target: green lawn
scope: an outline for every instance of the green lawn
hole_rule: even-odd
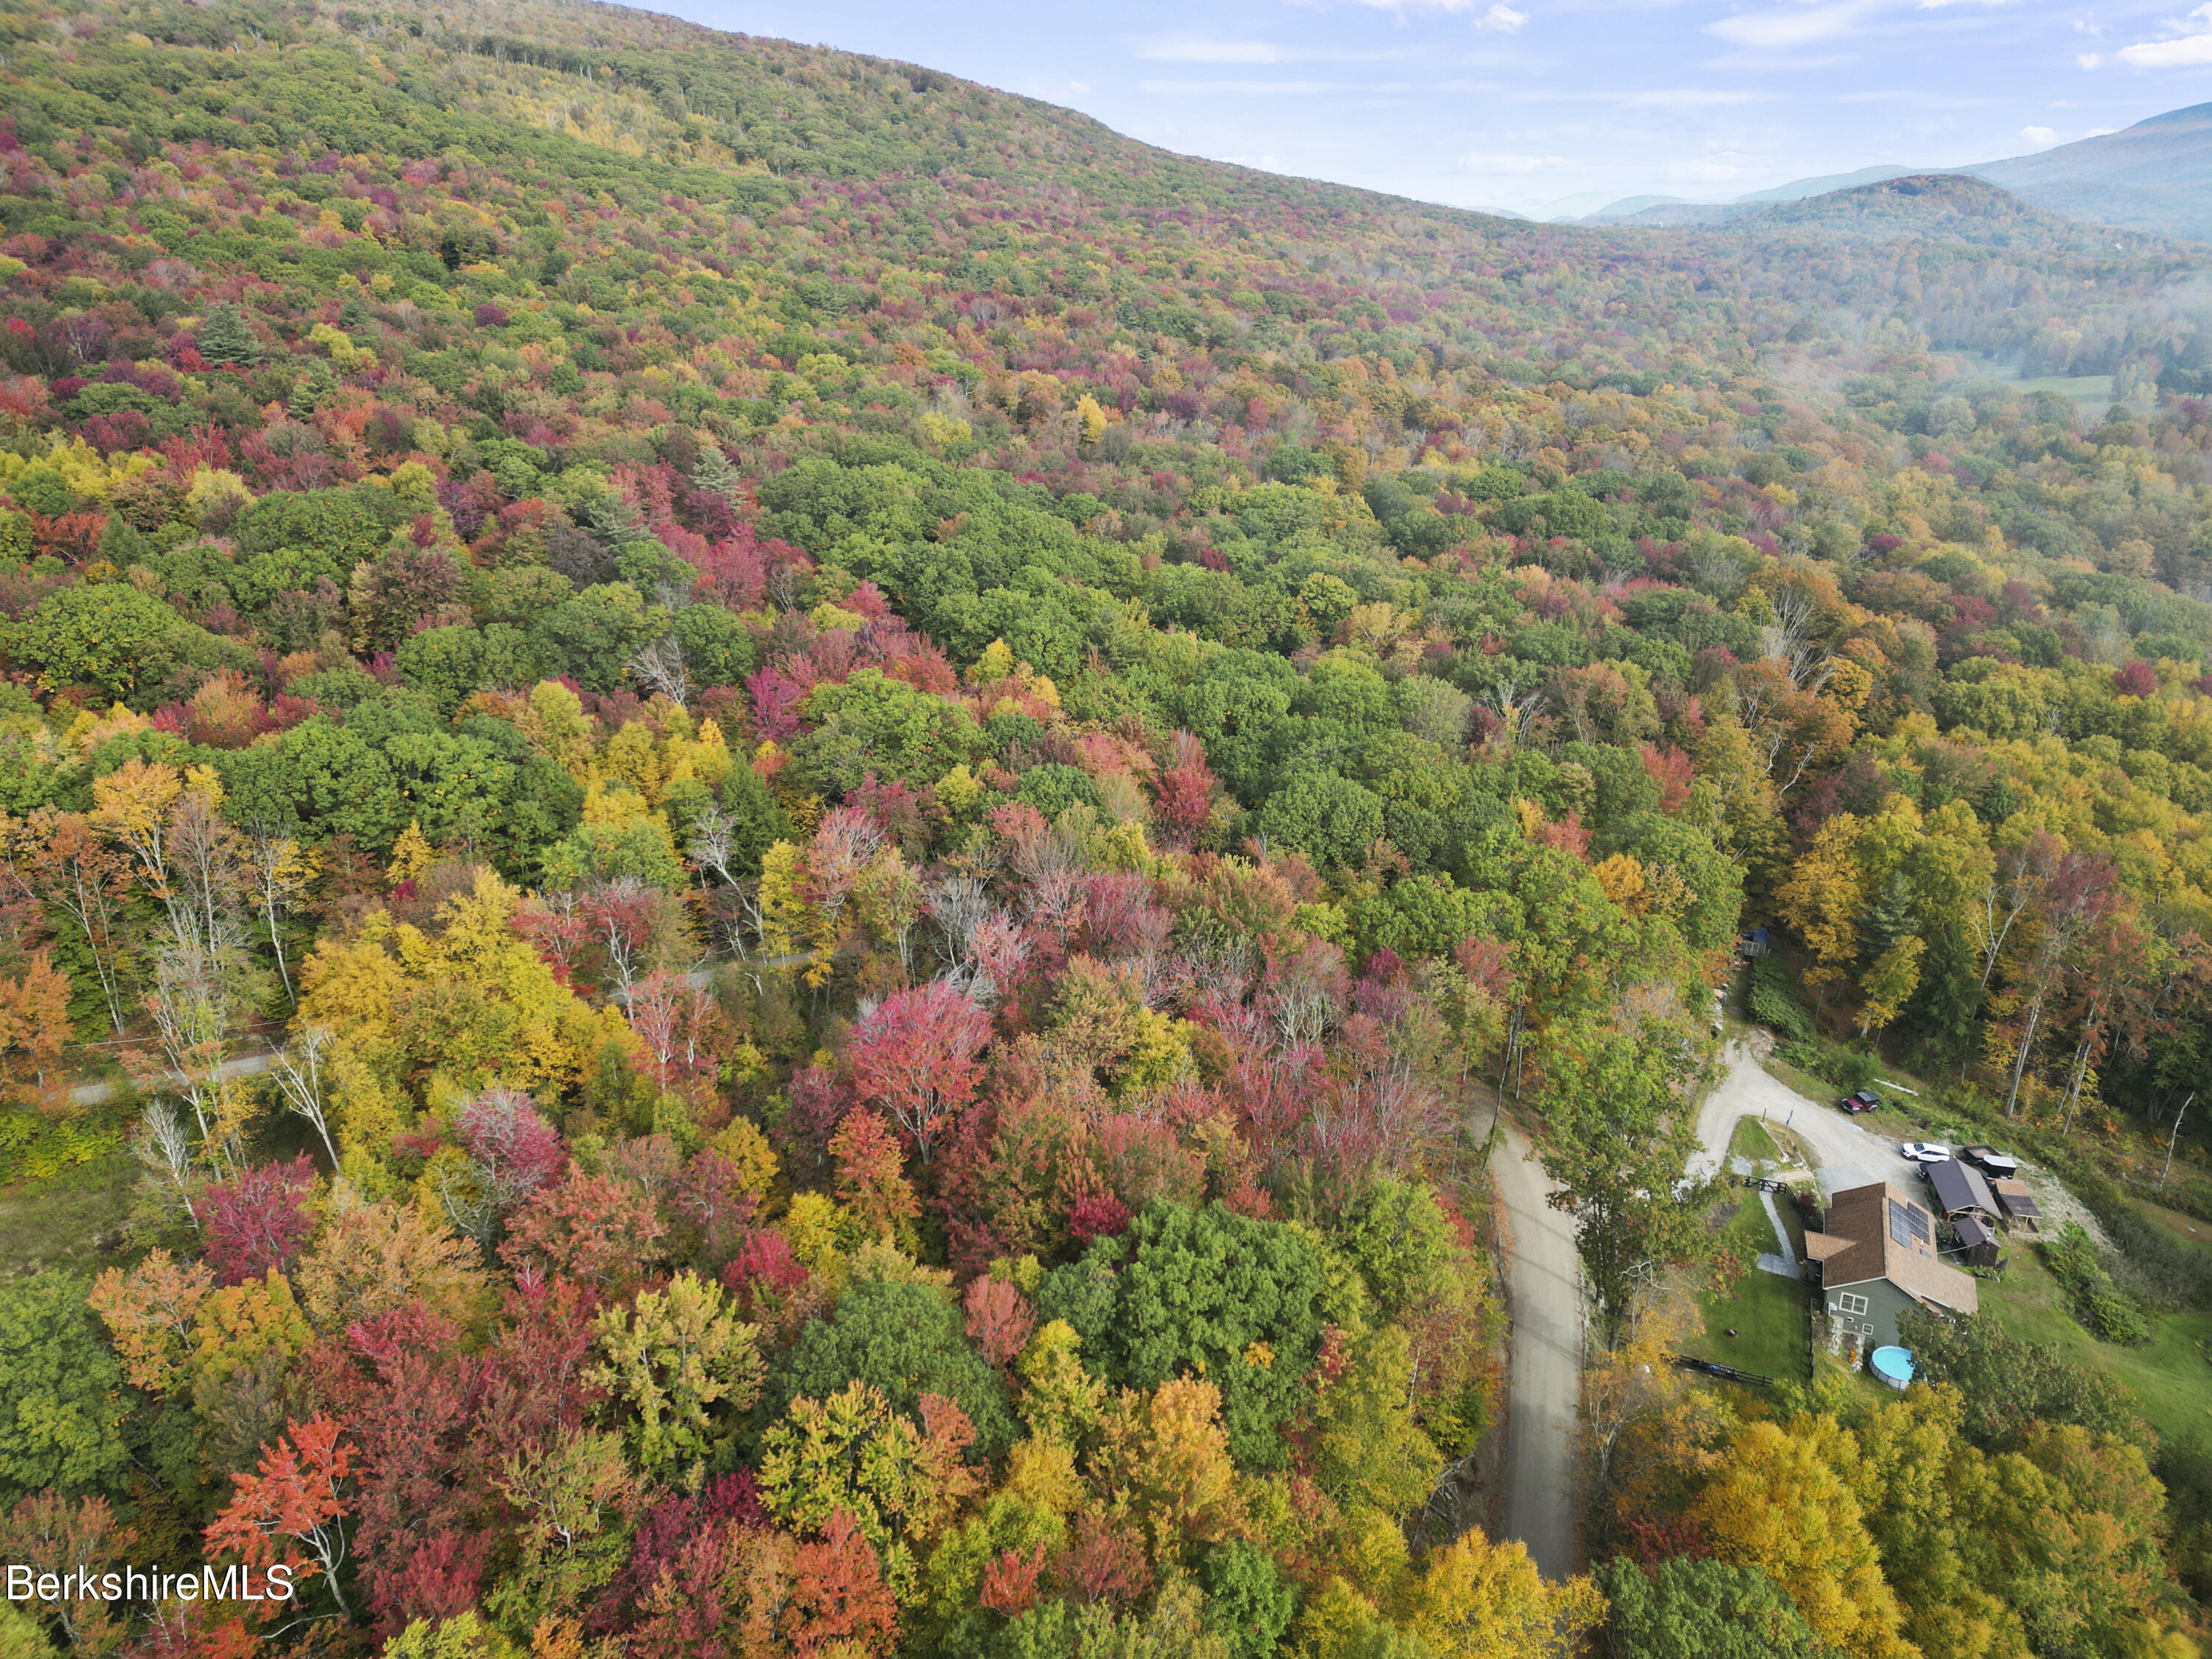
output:
[[[1729,1150],[1731,1155],[1747,1158],[1756,1163],[1776,1161],[1779,1156],[1778,1148],[1759,1119],[1747,1116],[1738,1120],[1731,1133]]]
[[[1767,1273],[1749,1264],[1757,1254],[1775,1249],[1773,1233],[1756,1191],[1746,1190],[1719,1234],[1720,1247],[1746,1261],[1745,1269],[1732,1285],[1698,1297],[1706,1323],[1703,1349],[1695,1356],[1780,1380],[1802,1381],[1808,1376],[1808,1304],[1802,1284]],[[1785,1225],[1794,1220],[1794,1212],[1784,1206]],[[1793,1227],[1793,1243],[1802,1249],[1802,1239]]]
[[[2212,1430],[2212,1364],[2200,1346],[2212,1333],[2212,1314],[2190,1313],[2152,1316],[2156,1339],[2144,1348],[2124,1348],[2097,1340],[2072,1317],[2065,1295],[2031,1248],[2015,1239],[2007,1250],[2009,1264],[2003,1281],[1980,1281],[1980,1306],[2015,1337],[2052,1346],[2074,1360],[2100,1368],[2126,1385],[2137,1396],[2142,1414],[2163,1437]]]
[[[138,1165],[127,1156],[70,1170],[47,1179],[0,1189],[0,1278],[59,1268],[90,1273],[110,1263],[120,1246],[119,1231],[127,1214]]]

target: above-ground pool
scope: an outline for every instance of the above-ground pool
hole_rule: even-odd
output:
[[[1889,1387],[1900,1390],[1905,1389],[1912,1379],[1914,1369],[1910,1351],[1900,1346],[1888,1346],[1875,1349],[1870,1358],[1870,1365],[1876,1376]]]

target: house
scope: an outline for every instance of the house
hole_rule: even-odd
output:
[[[1923,1165],[1923,1172],[1933,1191],[1939,1211],[1948,1219],[1972,1213],[1993,1222],[2000,1212],[1997,1202],[1981,1171],[1958,1159],[1946,1159]]]
[[[1921,1306],[1942,1313],[1974,1313],[1978,1307],[1976,1280],[1938,1258],[1935,1220],[1926,1206],[1885,1182],[1843,1191],[1833,1196],[1824,1233],[1806,1235],[1806,1255],[1815,1264],[1820,1294],[1837,1345],[1853,1339],[1862,1348],[1897,1343],[1897,1317],[1910,1307]]]
[[[1995,1195],[2006,1218],[2012,1223],[2039,1231],[2040,1218],[2039,1208],[2024,1183],[2017,1180],[2000,1179],[1994,1183]]]

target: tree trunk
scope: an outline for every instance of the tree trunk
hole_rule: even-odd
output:
[[[2032,1005],[2030,1017],[2015,1063],[2006,1103],[2006,1115],[2008,1120],[2014,1116],[2017,1098],[2027,1059],[2039,1020],[2041,997]]]
[[[2070,1136],[2071,1121],[2085,1076],[2090,1053],[2095,1039],[2095,1026],[2086,1030],[2077,1049],[2076,1058],[2064,1104],[2062,1125],[2062,1140]]]

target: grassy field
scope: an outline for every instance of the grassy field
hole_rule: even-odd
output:
[[[2113,402],[2114,376],[2108,375],[2021,377],[2018,366],[1996,363],[1977,353],[1955,353],[1974,373],[2007,382],[2026,395],[2049,390],[2100,414]]]
[[[1744,1117],[1738,1120],[1731,1133],[1729,1150],[1731,1155],[1747,1158],[1756,1163],[1772,1163],[1780,1156],[1773,1139],[1758,1118]]]
[[[88,1274],[114,1260],[138,1166],[131,1158],[120,1157],[67,1171],[43,1181],[0,1189],[0,1277],[15,1277],[59,1267]]]
[[[1719,1231],[1719,1247],[1747,1265],[1733,1284],[1698,1297],[1705,1322],[1705,1346],[1698,1356],[1780,1380],[1800,1381],[1807,1377],[1808,1304],[1802,1285],[1760,1271],[1751,1264],[1756,1255],[1776,1248],[1772,1230],[1756,1191],[1744,1191]],[[1790,1206],[1781,1208],[1795,1248],[1802,1250],[1802,1229]]]
[[[2143,1416],[2165,1437],[2195,1431],[2212,1432],[2212,1364],[2201,1345],[2212,1334],[2212,1314],[2188,1313],[2152,1316],[2156,1339],[2148,1346],[2127,1349],[2097,1340],[2072,1317],[2065,1294],[2031,1248],[2015,1241],[2008,1250],[2008,1265],[2005,1279],[1980,1283],[1980,1306],[2015,1337],[2052,1346],[2074,1361],[2104,1370],[2136,1394]]]

